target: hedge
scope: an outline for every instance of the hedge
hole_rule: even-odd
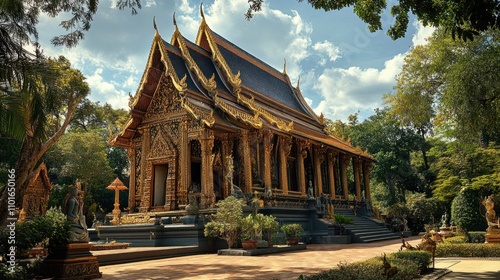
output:
[[[442,243],[437,246],[435,254],[436,257],[500,257],[500,245],[496,244],[488,244],[468,243],[458,244]]]

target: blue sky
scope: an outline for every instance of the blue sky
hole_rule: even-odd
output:
[[[317,114],[323,113],[327,118],[346,121],[348,115],[359,111],[361,120],[373,115],[374,109],[383,107],[382,95],[392,91],[395,84],[395,77],[400,71],[405,55],[413,45],[425,43],[425,39],[433,31],[412,19],[405,38],[394,41],[384,33],[394,20],[387,12],[382,18],[384,30],[371,33],[363,22],[349,8],[339,11],[314,10],[306,1],[300,3],[296,1],[266,0],[264,8],[250,21],[245,20],[244,15],[248,6],[247,0],[204,0],[203,4],[206,21],[212,30],[279,70],[283,70],[284,58],[287,62],[287,72],[294,85],[300,76],[300,87],[305,99]],[[65,55],[71,62],[73,67],[79,69],[86,77],[92,91],[89,98],[93,101],[107,102],[116,108],[128,108],[128,93],[135,94],[146,64],[154,33],[152,21],[154,16],[161,36],[169,42],[174,29],[172,18],[174,11],[180,32],[189,40],[194,41],[201,19],[199,8],[202,1],[177,0],[173,1],[144,0],[138,15],[132,16],[128,10],[121,11],[115,8],[115,1],[101,0],[90,31],[86,33],[85,38],[77,47],[69,49],[50,45],[50,38],[65,32],[58,25],[65,15],[54,18],[43,16],[39,24],[40,42],[45,53],[50,56]],[[388,1],[389,6],[395,1]]]

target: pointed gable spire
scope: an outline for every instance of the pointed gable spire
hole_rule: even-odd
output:
[[[200,7],[200,14],[202,18],[203,21],[205,21],[203,10],[203,2],[201,2]]]
[[[159,36],[159,34],[155,20],[155,17],[153,17],[153,26],[155,30],[155,37]]]

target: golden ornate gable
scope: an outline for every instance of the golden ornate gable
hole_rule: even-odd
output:
[[[257,104],[256,103],[253,95],[249,94],[249,97],[242,93],[241,86],[240,72],[238,70],[237,74],[233,74],[233,73],[219,49],[213,35],[211,30],[205,20],[201,5],[200,8],[200,12],[202,16],[202,21],[200,25],[196,41],[197,45],[201,46],[204,37],[210,48],[212,56],[212,60],[218,65],[224,73],[227,80],[232,87],[233,93],[236,97],[239,103],[245,105],[246,107],[254,112],[254,117],[261,116],[279,129],[288,132],[293,129],[293,121],[287,122],[281,119]]]

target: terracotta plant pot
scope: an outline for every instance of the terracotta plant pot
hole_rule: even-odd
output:
[[[250,250],[257,249],[257,240],[243,240],[242,243],[242,248],[245,250]]]
[[[286,238],[285,241],[287,245],[296,245],[298,244],[300,239],[298,238]]]

